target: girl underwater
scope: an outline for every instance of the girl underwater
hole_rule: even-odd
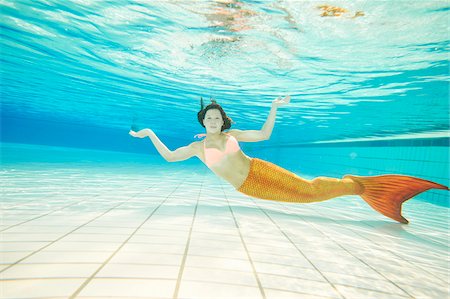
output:
[[[163,144],[151,129],[144,129],[137,132],[130,130],[129,134],[134,137],[143,138],[148,136],[163,158],[169,162],[181,161],[196,156],[217,175],[232,185],[240,192],[256,198],[286,202],[301,203],[319,202],[345,195],[359,195],[374,209],[384,215],[402,223],[409,223],[401,214],[402,203],[420,193],[430,189],[437,189],[450,190],[446,186],[415,177],[400,175],[363,176],[345,175],[342,179],[323,177],[318,177],[311,180],[306,180],[289,171],[269,162],[256,158],[252,158],[243,153],[238,142],[256,142],[270,139],[272,132],[278,107],[288,104],[291,96],[287,96],[283,99],[279,98],[274,100],[268,117],[261,130],[228,130],[225,134],[224,130],[231,129],[231,119],[227,116],[222,107],[213,100],[205,107],[201,98],[201,109],[197,115],[199,123],[206,129],[206,134],[199,134],[194,137],[206,137],[205,139],[171,151]]]

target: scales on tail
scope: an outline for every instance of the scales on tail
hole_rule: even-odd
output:
[[[449,188],[443,185],[426,180],[414,177],[401,175],[385,175],[365,177],[360,176],[346,175],[345,178],[349,178],[357,182],[363,187],[363,191],[359,195],[375,210],[386,216],[402,223],[408,223],[408,220],[401,215],[402,205],[404,202],[418,194],[430,189],[438,189],[449,190]]]

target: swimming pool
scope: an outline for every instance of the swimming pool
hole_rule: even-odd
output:
[[[274,131],[269,141],[240,144],[247,155],[271,161],[308,179],[318,176],[340,177],[345,174],[372,175],[395,173],[416,176],[449,185],[448,5],[442,1],[404,2],[335,1],[331,3],[312,1],[220,1],[158,1],[25,1],[1,1],[1,74],[2,236],[0,272],[3,298],[61,297],[240,298],[442,298],[448,296],[448,223],[449,193],[433,189],[405,203],[404,213],[412,223],[404,227],[376,213],[354,195],[312,205],[296,205],[252,199],[236,192],[231,186],[214,176],[197,158],[174,164],[164,161],[149,142],[134,140],[127,134],[130,127],[151,128],[172,149],[190,143],[203,129],[196,120],[200,97],[214,97],[234,120],[233,128],[259,130],[264,123],[274,97],[291,94],[292,103],[279,109]]]

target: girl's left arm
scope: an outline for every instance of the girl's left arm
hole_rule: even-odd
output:
[[[289,103],[290,101],[290,96],[286,96],[284,99],[278,98],[273,101],[271,109],[266,121],[263,126],[261,130],[230,130],[229,133],[233,136],[239,141],[248,142],[254,142],[266,140],[270,139],[274,127],[276,116],[276,114],[278,107]]]

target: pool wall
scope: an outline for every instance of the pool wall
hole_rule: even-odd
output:
[[[414,145],[389,146],[385,143],[360,146],[349,146],[345,144],[315,144],[294,146],[290,145],[275,147],[264,147],[264,143],[241,143],[241,147],[248,156],[267,160],[307,178],[319,176],[337,177],[339,178],[346,174],[365,175],[400,174],[414,176],[429,180],[446,185],[450,185],[449,170],[449,153],[448,146],[442,145]],[[167,163],[156,151],[149,140],[137,140],[142,142],[137,152],[119,152],[99,150],[52,146],[1,142],[1,161],[4,167],[10,167],[10,164],[19,163],[80,163],[86,166],[105,163],[135,163],[152,166],[157,165],[175,164],[179,166],[206,168],[199,160],[195,158],[175,163]],[[450,207],[449,193],[441,190],[430,190],[415,198],[441,206]],[[169,146],[171,150],[177,146]]]
[[[269,160],[300,175],[304,174],[308,176],[320,176],[341,177],[346,174],[365,175],[400,174],[414,176],[449,186],[450,181],[449,176],[449,151],[447,146],[344,146],[340,144],[328,144],[317,146],[311,145],[307,146],[266,148],[248,148],[247,153],[251,156]],[[449,192],[438,190],[429,190],[416,198],[438,205],[449,207]]]

